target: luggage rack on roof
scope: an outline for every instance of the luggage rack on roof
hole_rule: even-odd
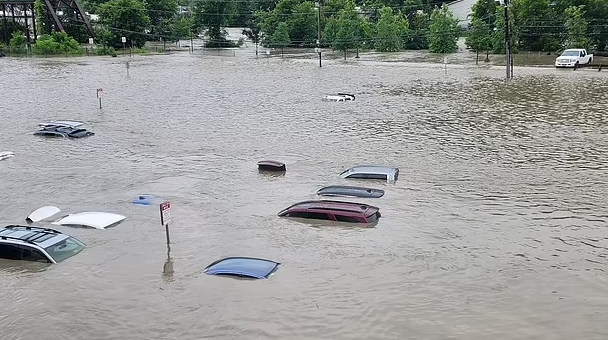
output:
[[[59,234],[63,234],[61,232],[54,229],[32,226],[13,225],[9,225],[4,227],[6,229],[10,229],[23,228],[26,230],[32,230],[44,232]]]
[[[0,235],[0,239],[5,240],[16,240],[24,242],[31,244],[37,244],[33,241],[28,239],[24,239],[17,237],[8,236]]]

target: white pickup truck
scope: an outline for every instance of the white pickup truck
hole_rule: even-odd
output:
[[[559,57],[557,57],[555,63],[555,67],[577,67],[581,65],[585,65],[590,64],[593,60],[593,54],[587,54],[587,51],[584,49],[565,49]]]

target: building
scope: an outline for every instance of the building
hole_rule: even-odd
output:
[[[460,26],[467,29],[471,21],[472,9],[473,5],[478,1],[476,0],[456,0],[446,4],[448,7],[459,21]]]

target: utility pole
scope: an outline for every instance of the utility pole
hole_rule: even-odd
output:
[[[321,45],[320,47],[321,39],[321,1],[323,0],[318,0],[317,2],[318,18],[317,16],[318,26],[318,38],[316,44],[316,48],[318,53],[319,63],[319,67],[322,67],[322,62]]]
[[[505,34],[506,69],[506,76],[507,80],[512,78],[512,64],[511,45],[510,32],[509,28],[508,7],[508,0],[504,0]]]

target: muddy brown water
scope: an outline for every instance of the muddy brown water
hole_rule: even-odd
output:
[[[56,227],[88,244],[83,252],[56,266],[0,261],[0,339],[471,339],[606,339],[608,247],[608,73],[585,70],[575,72],[545,68],[515,68],[516,79],[506,84],[502,67],[445,66],[429,63],[390,63],[379,61],[326,61],[320,69],[314,59],[249,58],[198,56],[183,54],[131,57],[128,78],[123,58],[41,59],[0,59],[0,151],[15,151],[15,157],[0,162],[1,223],[20,223],[34,209],[52,203],[66,213],[96,209],[127,215],[127,221],[109,231]],[[355,199],[379,206],[383,216],[373,229],[277,218],[277,211],[300,200],[315,199],[318,188],[332,184],[365,185],[387,191],[381,199]],[[241,255],[263,257],[283,263],[270,280],[236,280],[205,275],[203,268],[220,257]],[[42,139],[31,135],[40,120],[61,118],[85,121],[96,136],[81,140]],[[360,162],[398,166],[401,174],[396,184],[341,180],[338,173]],[[132,206],[131,200],[139,194],[156,194],[173,202],[172,245],[169,260],[157,207]],[[255,162],[268,158],[284,161],[288,168],[283,177],[259,174]],[[357,101],[341,103],[322,102],[321,96],[341,91],[356,93]],[[105,89],[101,111],[95,96],[97,87]]]

